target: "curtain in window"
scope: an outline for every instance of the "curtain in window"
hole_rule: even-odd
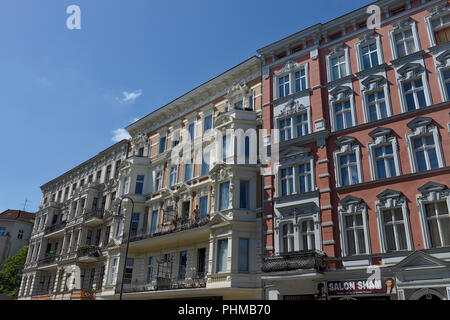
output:
[[[218,243],[218,251],[217,268],[217,272],[225,272],[227,268],[227,255],[228,243],[228,239],[223,239],[225,240],[219,240]]]
[[[219,210],[225,210],[229,208],[229,188],[230,182],[225,182],[220,185],[220,203]]]

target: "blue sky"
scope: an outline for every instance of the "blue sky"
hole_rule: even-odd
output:
[[[83,162],[114,143],[112,139],[117,131],[195,87],[256,54],[257,49],[314,24],[328,21],[372,2],[368,0],[350,1],[323,0],[315,1],[285,0],[281,3],[263,0],[169,0],[163,1],[130,0],[0,0],[0,132],[1,138],[0,169],[0,212],[7,209],[23,209],[25,198],[29,201],[27,211],[36,211],[41,197],[40,186]],[[66,26],[67,15],[66,10],[72,3],[81,7],[81,30],[68,30]]]

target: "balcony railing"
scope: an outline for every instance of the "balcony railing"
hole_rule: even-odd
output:
[[[146,281],[127,283],[124,282],[123,291],[124,293],[152,291],[171,290],[183,289],[202,288],[206,287],[206,273],[197,273],[191,277],[183,279],[174,279],[170,278],[158,277],[152,281]],[[115,293],[120,293],[121,284],[119,281],[116,285]]]
[[[103,219],[105,215],[105,210],[101,208],[95,208],[85,213],[85,220],[93,219],[94,218]]]
[[[59,255],[54,254],[56,255],[51,255],[47,256],[39,261],[39,266],[44,266],[52,264],[56,262],[59,256]]]
[[[167,234],[188,230],[204,226],[211,220],[208,214],[205,218],[193,219],[181,219],[177,221],[175,220],[162,224],[158,226],[158,231],[153,233],[146,231],[148,230],[131,231],[130,242],[133,242],[155,237],[161,236]],[[128,238],[128,233],[124,233],[123,238],[124,239]]]
[[[314,250],[309,251],[302,251],[284,254],[277,256],[265,257],[262,267],[262,272],[275,272],[279,271],[300,270],[314,269],[318,271],[323,271],[323,262],[324,254]]]
[[[65,228],[66,224],[66,221],[63,221],[56,224],[50,226],[45,229],[45,234],[49,234],[60,230]]]
[[[95,245],[91,246],[88,246],[82,247],[77,250],[77,253],[78,257],[87,257],[85,256],[92,257],[100,257],[101,255],[100,247]]]

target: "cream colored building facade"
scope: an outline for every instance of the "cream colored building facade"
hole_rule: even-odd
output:
[[[127,127],[132,137],[130,155],[121,168],[119,179],[120,197],[131,197],[134,203],[134,210],[131,216],[131,201],[123,201],[122,212],[126,219],[118,230],[118,237],[122,236],[121,246],[108,248],[107,277],[104,289],[97,299],[118,299],[122,283],[122,271],[124,271],[123,299],[211,298],[216,299],[260,299],[263,295],[260,278],[261,260],[261,209],[260,168],[256,158],[258,140],[256,135],[249,139],[250,134],[261,126],[261,100],[260,63],[258,57],[253,57]],[[124,245],[128,236],[130,220],[132,218],[128,260],[124,255]],[[242,151],[243,159],[238,160],[238,150]]]

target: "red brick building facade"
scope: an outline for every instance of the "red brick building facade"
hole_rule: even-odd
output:
[[[450,43],[450,13],[447,1],[390,1],[374,2],[381,13],[381,25],[369,30],[367,6],[324,24],[318,24],[258,50],[263,59],[263,127],[271,132],[271,143],[279,148],[279,156],[266,171],[264,178],[264,232],[266,261],[263,267],[266,295],[268,299],[308,299],[322,297],[320,287],[324,288],[329,299],[342,297],[351,298],[358,297],[392,299],[450,299],[450,148]]]

